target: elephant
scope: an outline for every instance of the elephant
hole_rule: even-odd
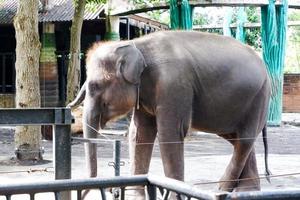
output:
[[[254,146],[254,142],[261,131],[266,134],[267,113],[271,90],[269,79],[265,64],[252,48],[239,42],[232,38],[209,33],[202,33],[194,31],[159,31],[136,39],[124,41],[97,43],[88,51],[86,61],[87,79],[75,100],[68,105],[74,107],[84,100],[83,120],[85,124],[83,130],[85,138],[96,138],[98,134],[94,131],[104,127],[107,122],[134,110],[129,130],[130,171],[134,175],[148,173],[154,142],[157,136],[163,164],[164,174],[168,177],[179,180],[184,181],[184,139],[190,129],[216,134],[225,139],[233,145],[233,155],[219,183],[219,190],[226,191],[260,190]],[[96,153],[96,144],[86,144],[85,149],[89,176],[93,177],[97,176]],[[266,171],[269,172],[267,163],[265,163]]]

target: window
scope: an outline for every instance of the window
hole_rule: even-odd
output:
[[[0,53],[0,93],[14,93],[15,89],[15,54],[13,53]]]

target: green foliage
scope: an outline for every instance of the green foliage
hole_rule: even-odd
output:
[[[255,49],[259,51],[261,51],[262,46],[261,45],[261,33],[260,28],[249,28],[245,30],[246,32],[246,36],[245,41],[246,41],[245,43],[251,46]]]
[[[299,21],[300,19],[300,11],[298,10],[291,10],[290,15],[289,13],[288,20],[291,21]]]
[[[193,25],[206,25],[210,23],[210,21],[209,17],[207,13],[203,13],[203,14],[198,12],[196,13],[194,13],[193,18]]]
[[[288,29],[288,36],[287,51],[285,65],[284,72],[287,73],[300,73],[300,27],[298,26],[290,26]],[[291,21],[299,21],[300,19],[300,10],[293,10],[291,9],[289,13],[288,20]]]
[[[261,51],[262,46],[261,45],[261,33],[260,28],[250,28],[246,29],[246,36],[245,40],[247,44],[255,48],[256,50]],[[259,23],[260,21],[260,16],[257,8],[255,7],[248,7],[245,9],[247,16],[247,21],[251,23]]]
[[[150,11],[145,13],[152,19],[157,21],[161,23],[168,24],[170,23],[169,12],[170,14],[169,10],[153,10],[155,11]]]
[[[158,5],[164,3],[166,3],[166,0],[129,0],[129,3],[133,4],[135,7],[136,8],[141,8]],[[168,0],[167,2],[169,2]]]
[[[156,10],[152,11],[146,12],[146,16],[147,14],[150,18],[165,24],[169,24],[170,21],[169,16],[169,10]],[[161,4],[166,3],[166,0],[129,0],[129,4],[130,2],[136,8],[140,8],[151,7],[156,6]]]
[[[247,15],[247,19],[249,22],[256,23],[260,22],[260,18],[259,13],[256,7],[247,7],[245,10]]]
[[[91,12],[95,11],[97,5],[98,6],[100,4],[106,4],[108,0],[86,0],[86,9]]]

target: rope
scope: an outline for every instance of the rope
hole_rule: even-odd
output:
[[[46,167],[48,168],[35,169],[31,169],[31,168],[27,170],[22,170],[6,171],[0,171],[0,174],[4,174],[19,173],[30,173],[43,172],[54,173],[54,171],[53,170],[49,170],[49,169],[53,169],[53,167]]]
[[[97,141],[95,140],[104,141],[113,141],[116,139],[111,138],[104,134],[103,133],[107,131],[105,130],[100,130],[100,131],[96,129],[87,123],[85,122],[82,123],[87,126],[94,131],[99,134],[106,139],[98,139],[94,138],[91,140]],[[245,138],[238,138],[226,139],[227,142],[228,141],[233,141],[250,140],[256,140],[257,137],[247,137]],[[165,142],[159,142],[159,144],[183,144],[186,142],[184,141],[169,141]],[[136,145],[152,145],[156,143],[154,142],[146,142],[142,143],[136,143]],[[188,141],[188,143],[199,143],[204,141]],[[291,137],[296,138],[300,138],[300,136],[296,135],[292,136],[288,136]],[[220,139],[226,141],[221,137],[217,137],[213,139]],[[284,139],[283,137],[279,137],[279,139]],[[90,139],[86,138],[87,141]],[[78,138],[74,138],[75,140]],[[270,137],[267,138],[270,139]]]
[[[259,180],[267,178],[268,177],[267,176],[259,176],[261,177],[251,178],[234,179],[230,180],[216,181],[204,182],[198,183],[194,183],[194,185],[199,185],[216,184],[230,182],[242,181],[253,180]],[[274,178],[290,176],[299,176],[300,174],[300,172],[296,173],[281,174],[275,175],[270,175],[268,176],[270,178]]]

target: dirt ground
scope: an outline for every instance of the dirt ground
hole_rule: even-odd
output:
[[[269,154],[269,164],[271,171],[274,176],[283,175],[279,177],[275,177],[271,178],[271,183],[267,182],[265,178],[261,179],[262,190],[300,189],[300,114],[284,114],[283,118],[284,124],[280,127],[268,127]],[[219,180],[223,173],[231,157],[232,149],[231,145],[224,140],[213,134],[201,133],[193,133],[186,138],[185,143],[185,179],[188,184],[193,185],[205,191],[217,191],[217,183],[207,184],[209,182],[214,182]],[[13,141],[14,129],[11,127],[0,127],[0,141],[1,145],[0,152],[0,173],[1,179],[0,186],[4,184],[26,182],[37,182],[43,180],[54,180],[52,156],[52,141],[42,141],[42,145],[44,149],[44,161],[40,163],[30,163],[30,165],[21,165],[14,160],[14,146]],[[103,142],[98,145],[98,165],[99,177],[107,177],[114,176],[114,169],[107,164],[112,161],[113,152],[113,144],[110,142]],[[72,142],[72,178],[86,178],[84,158],[83,144],[79,142]],[[126,165],[121,167],[121,175],[129,175],[128,143],[124,136],[114,136],[110,135],[106,137],[113,139],[118,139],[122,140],[121,159]],[[163,175],[163,170],[159,152],[159,147],[155,145],[149,173],[157,175]],[[259,172],[263,177],[264,171],[264,151],[261,134],[255,144]],[[37,172],[29,172],[37,169]]]

